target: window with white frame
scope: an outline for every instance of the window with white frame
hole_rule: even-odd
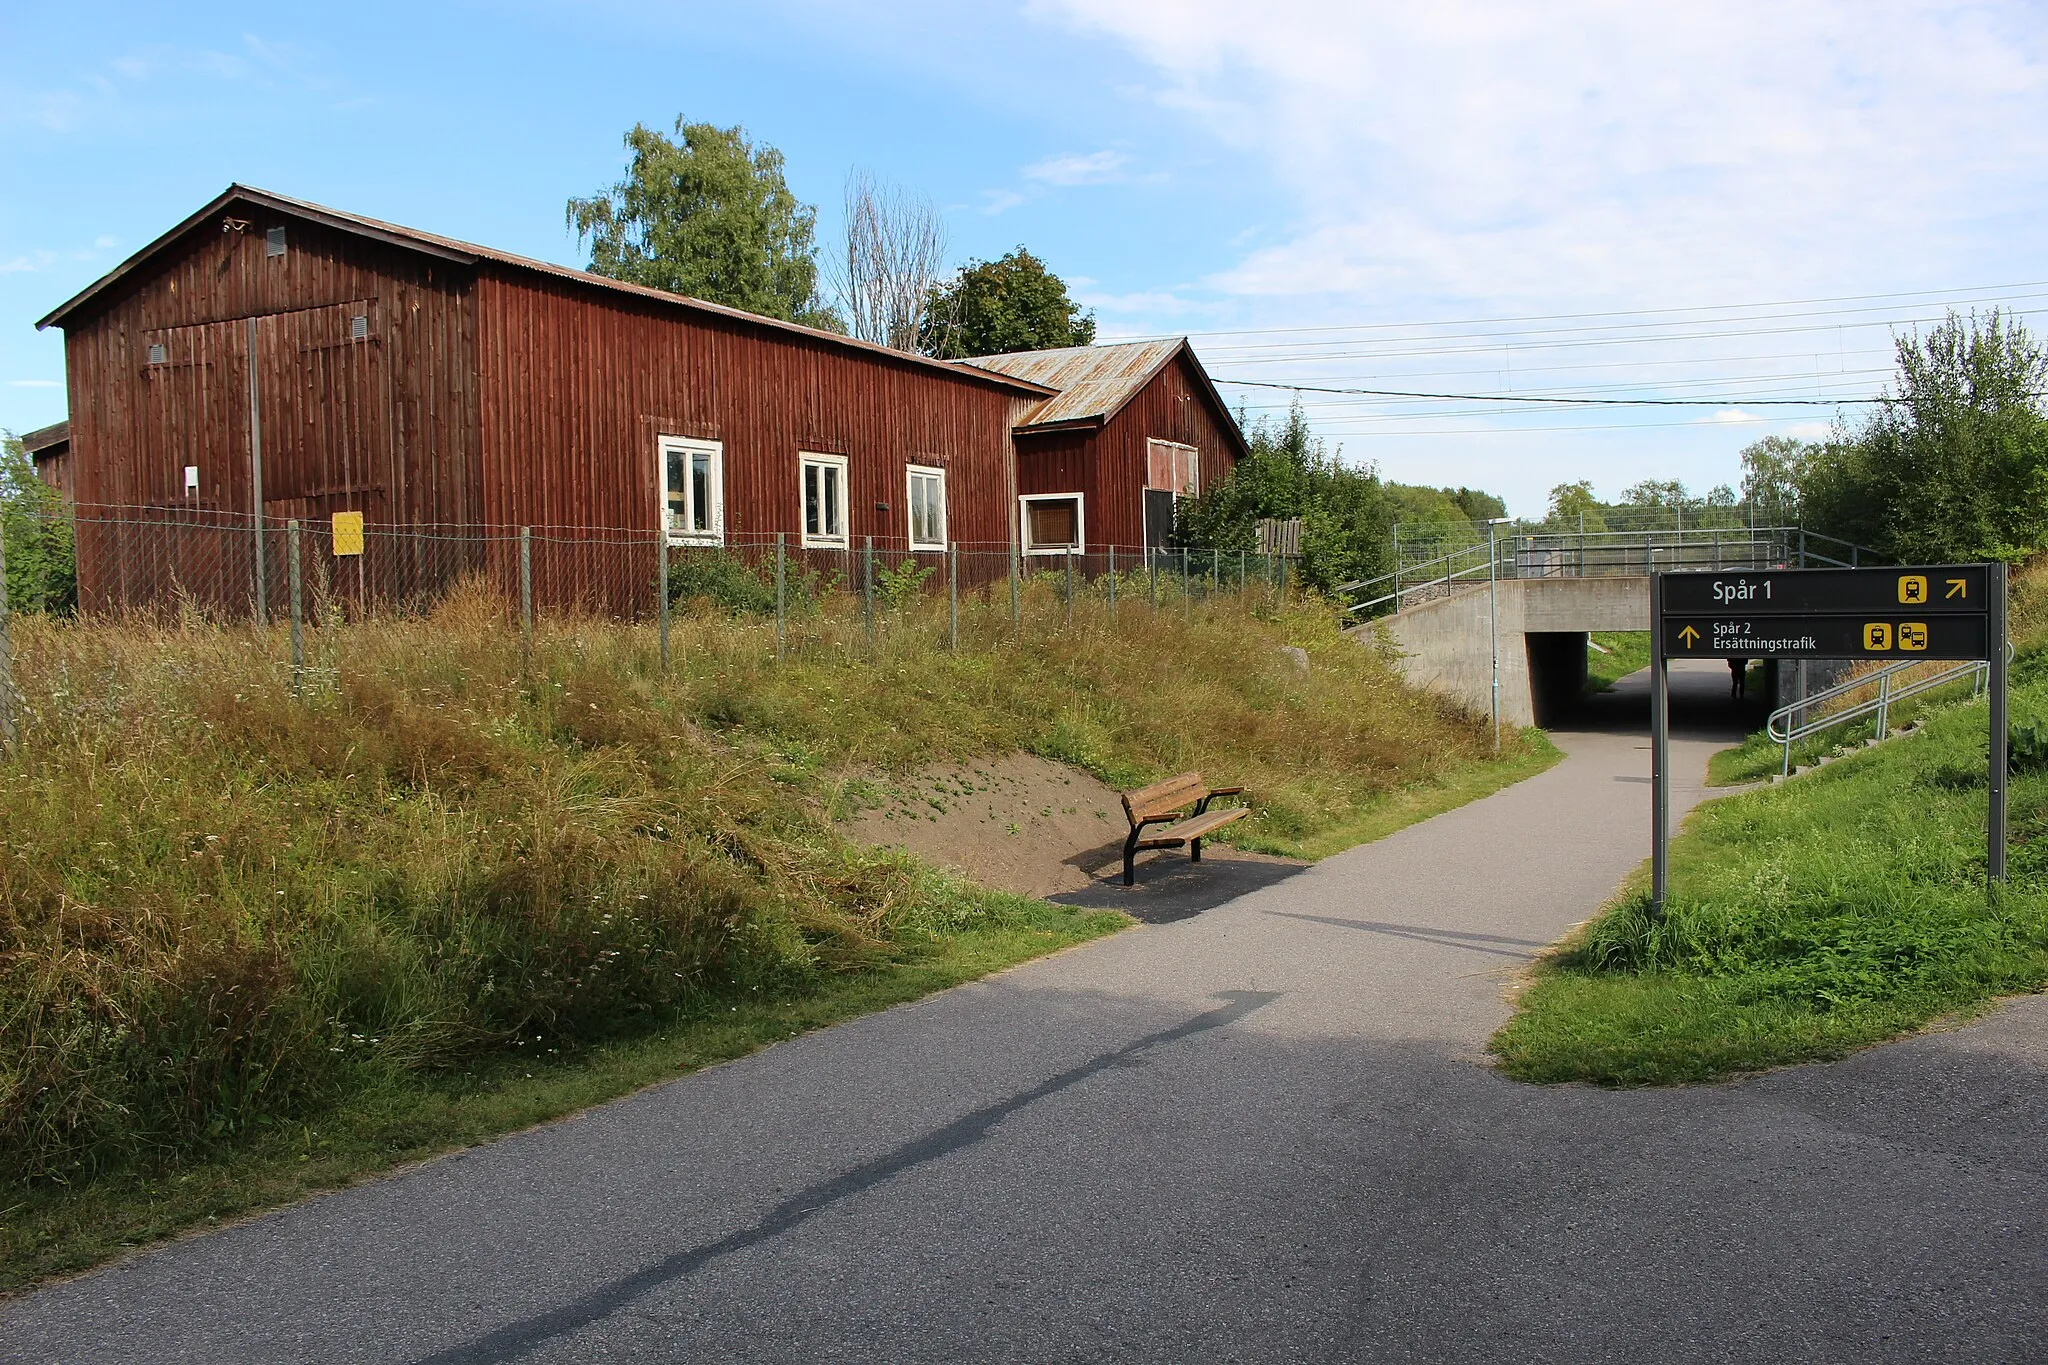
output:
[[[1192,445],[1153,438],[1148,440],[1148,466],[1146,487],[1170,491],[1181,497],[1193,497],[1199,493],[1199,450]]]
[[[1083,495],[1076,493],[1059,494],[1033,494],[1020,497],[1023,552],[1034,555],[1061,555],[1084,552],[1085,546]]]
[[[722,443],[664,436],[659,439],[660,476],[662,484],[662,521],[670,543],[722,543],[723,537]]]
[[[802,544],[808,547],[845,547],[848,543],[848,461],[844,456],[803,452],[800,456],[800,476],[803,521]]]
[[[945,471],[938,467],[911,465],[907,469],[907,503],[910,547],[914,550],[945,550],[947,543],[947,512]]]

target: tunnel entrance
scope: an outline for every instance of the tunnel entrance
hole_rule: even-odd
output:
[[[1525,634],[1526,656],[1533,713],[1537,727],[1551,727],[1580,709],[1588,679],[1587,656],[1589,633],[1581,632],[1529,632]]]

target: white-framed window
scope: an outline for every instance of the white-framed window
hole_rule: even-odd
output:
[[[914,464],[907,467],[907,497],[909,541],[912,550],[944,551],[947,545],[947,510],[945,469]]]
[[[1148,467],[1146,484],[1148,488],[1171,491],[1177,496],[1194,498],[1199,492],[1199,451],[1195,446],[1154,438],[1148,440]]]
[[[658,442],[662,494],[661,521],[671,543],[722,543],[723,535],[722,443],[663,435]]]
[[[800,452],[800,491],[802,522],[802,544],[807,547],[844,548],[848,543],[848,461],[846,456]]]
[[[1028,555],[1060,555],[1085,552],[1084,497],[1078,493],[1022,495],[1019,500],[1023,552]]]

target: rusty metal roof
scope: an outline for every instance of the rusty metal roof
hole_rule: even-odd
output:
[[[1107,421],[1188,345],[1184,337],[1160,340],[1028,351],[971,358],[964,363],[1059,390],[1057,394],[1026,415],[1017,426],[1018,431],[1041,430],[1070,425],[1098,425]]]
[[[38,321],[38,329],[61,322],[138,269],[187,232],[207,222],[230,203],[243,202],[295,215],[330,227],[466,265],[484,262],[553,276],[574,283],[624,293],[868,353],[886,359],[1043,396],[1053,390],[1026,377],[961,362],[944,361],[698,299],[403,227],[237,183],[229,186],[221,195],[124,261],[112,271]]]
[[[19,438],[25,451],[33,458],[62,445],[67,445],[69,440],[69,419],[25,433]]]

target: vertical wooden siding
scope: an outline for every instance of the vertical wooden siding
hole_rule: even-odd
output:
[[[363,510],[372,520],[471,525],[482,515],[474,352],[468,271],[456,265],[298,220],[231,205],[222,216],[248,219],[243,231],[198,230],[93,315],[66,323],[75,498],[85,510],[80,529],[81,599],[95,608],[160,600],[162,572],[137,572],[135,536],[117,539],[104,522],[175,515],[193,521],[247,524],[255,511],[250,465],[247,319],[256,317],[258,390],[263,414],[265,516],[324,516],[336,510]],[[179,566],[180,584],[206,600],[235,601],[246,593],[247,566],[222,549],[210,571],[193,562]],[[282,224],[287,235],[284,255],[268,256],[264,234]],[[187,498],[182,473],[188,464],[200,467],[200,494]],[[352,339],[348,322],[359,313],[368,319],[368,335]],[[164,347],[164,363],[149,363],[151,345]]]
[[[907,543],[906,465],[933,465],[946,469],[950,539],[1007,545],[1015,487],[1010,428],[1032,400],[989,384],[785,334],[621,295],[600,295],[570,282],[487,267],[477,286],[487,520],[500,526],[621,527],[652,536],[658,526],[657,437],[676,434],[723,442],[725,531],[733,542],[800,532],[799,451],[845,455],[849,466],[849,535],[897,548]]]
[[[1184,355],[1162,369],[1103,428],[1023,435],[1016,439],[1020,493],[1085,493],[1086,534],[1090,551],[1110,546],[1137,547],[1144,545],[1143,493],[1148,475],[1148,440],[1160,439],[1192,446],[1199,451],[1199,486],[1204,490],[1227,475],[1236,462],[1236,443],[1215,412],[1191,370],[1192,362]]]

